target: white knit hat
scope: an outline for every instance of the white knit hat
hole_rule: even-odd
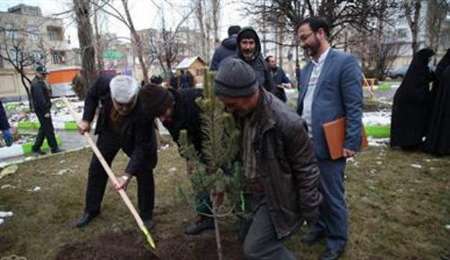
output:
[[[116,101],[120,103],[129,103],[135,97],[139,90],[139,85],[137,81],[132,77],[124,75],[118,75],[113,78],[109,84],[111,92],[111,97]]]

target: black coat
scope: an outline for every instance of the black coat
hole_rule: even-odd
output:
[[[261,94],[263,108],[259,115],[254,142],[254,151],[256,159],[256,167],[267,198],[267,205],[270,210],[270,216],[278,239],[288,236],[302,224],[305,219],[312,222],[319,217],[319,207],[322,200],[322,196],[319,190],[320,174],[312,142],[308,136],[302,119],[279,100],[265,91]]]
[[[37,115],[44,115],[50,112],[51,106],[50,91],[43,79],[36,77],[32,80],[31,85],[31,94],[32,102],[34,110]]]
[[[210,66],[210,70],[211,70],[215,71],[219,69],[219,64],[220,66],[221,61],[230,56],[232,56],[236,53],[237,47],[236,35],[233,35],[228,38],[224,39],[221,44],[215,51],[212,58]]]
[[[141,100],[138,98],[136,105],[132,112],[126,116],[120,124],[120,128],[114,131],[110,118],[113,106],[110,92],[109,83],[113,77],[110,76],[100,76],[93,84],[90,88],[87,94],[84,107],[83,120],[90,122],[94,119],[95,113],[99,103],[101,104],[95,133],[100,135],[106,131],[113,131],[120,141],[122,150],[131,158],[125,171],[130,174],[134,175],[139,172],[150,172],[156,166],[157,160],[157,146],[154,125],[154,118],[148,116],[143,109]]]
[[[280,86],[281,84],[286,83],[290,83],[290,81],[287,77],[284,71],[281,67],[276,67],[275,71],[274,69],[271,70],[272,79],[275,86],[273,90],[273,94],[281,100],[286,103],[287,101],[287,97],[284,88]]]
[[[422,139],[426,134],[428,123],[431,104],[431,94],[429,84],[433,80],[433,75],[428,66],[429,59],[435,53],[430,49],[423,49],[415,54],[404,79],[394,95],[394,100],[392,109],[391,128],[391,138],[390,143],[392,147],[415,148],[423,143]]]
[[[197,89],[193,88],[191,89],[186,89],[178,90],[169,89],[175,100],[174,110],[172,116],[172,121],[163,123],[164,127],[166,127],[175,142],[179,145],[179,136],[181,130],[187,130],[188,139],[191,141],[201,158],[205,158],[202,152],[202,146],[203,136],[201,126],[202,124],[200,115],[201,111],[195,100],[203,95],[202,89]]]
[[[261,46],[260,41],[255,31],[251,27],[247,27],[242,29],[239,33],[237,37],[238,51],[235,57],[240,58],[248,64],[254,69],[257,79],[260,85],[264,87],[267,91],[272,92],[275,87],[272,78],[269,67],[265,60],[263,58],[261,52]],[[253,31],[256,36],[255,44],[256,43],[254,58],[249,61],[245,59],[240,48],[239,42],[241,41],[242,34],[247,31]]]
[[[424,147],[424,151],[432,154],[441,155],[450,155],[450,49],[438,64],[436,71],[436,78],[435,83],[436,95],[433,106],[433,111],[431,116],[430,125],[426,138]]]
[[[1,131],[9,129],[10,127],[5,110],[1,101],[0,99],[0,129]]]

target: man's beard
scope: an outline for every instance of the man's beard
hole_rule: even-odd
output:
[[[303,46],[303,48],[307,56],[311,57],[311,58],[316,56],[318,53],[320,48],[320,44],[316,37],[314,40],[314,43],[310,45],[307,45]]]
[[[245,118],[251,115],[253,111],[254,110],[238,110],[240,111],[235,111],[232,113],[236,116],[234,117],[241,118]]]
[[[252,60],[254,56],[254,50],[243,50],[243,55],[246,60]]]

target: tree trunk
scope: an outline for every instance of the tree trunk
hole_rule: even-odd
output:
[[[26,76],[24,71],[20,71],[22,72],[19,72],[21,76],[21,81],[24,88],[26,92],[29,103],[29,107],[31,111],[33,111],[33,107],[32,103],[33,103],[31,94],[30,92],[31,80]],[[27,84],[28,82],[28,86]]]
[[[220,14],[220,0],[211,0],[212,12],[213,27],[214,35],[214,41],[216,46],[218,46],[220,42],[219,33]]]
[[[90,11],[91,9],[89,0],[73,0],[76,18],[78,33],[79,44],[82,63],[82,67],[81,74],[85,78],[87,83],[85,87],[85,93],[89,85],[94,81],[96,77],[95,60],[95,50],[93,38],[93,33],[92,26],[90,20]]]
[[[141,40],[134,26],[129,10],[127,2],[127,0],[121,0],[129,27],[131,33],[134,41],[138,58],[138,60],[142,70],[144,82],[148,83],[149,82],[148,77],[148,73],[144,58],[143,49],[143,45]]]
[[[409,25],[412,37],[411,41],[411,45],[413,53],[413,56],[417,51],[419,46],[418,43],[418,35],[420,19],[421,4],[421,0],[414,0],[414,2],[410,3],[404,3],[405,14]]]
[[[223,251],[221,242],[221,238],[220,231],[219,227],[217,213],[218,215],[218,206],[216,202],[215,195],[214,197],[213,192],[211,192],[210,195],[210,199],[212,203],[212,212],[214,221],[215,231],[215,235],[217,248],[218,260],[222,260],[223,258]]]
[[[97,65],[97,69],[100,71],[104,69],[103,51],[103,46],[101,36],[99,31],[98,20],[98,11],[94,11],[94,17],[93,17],[95,33],[96,47]]]
[[[204,9],[203,0],[196,0],[196,16],[198,23],[200,31],[201,37],[201,55],[204,60],[206,60],[206,37],[204,19]]]

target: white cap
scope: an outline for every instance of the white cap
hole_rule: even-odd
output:
[[[118,75],[113,78],[110,83],[111,97],[116,101],[120,103],[130,103],[134,96],[135,97],[139,90],[139,85],[137,81],[133,78],[129,76],[123,75]]]

